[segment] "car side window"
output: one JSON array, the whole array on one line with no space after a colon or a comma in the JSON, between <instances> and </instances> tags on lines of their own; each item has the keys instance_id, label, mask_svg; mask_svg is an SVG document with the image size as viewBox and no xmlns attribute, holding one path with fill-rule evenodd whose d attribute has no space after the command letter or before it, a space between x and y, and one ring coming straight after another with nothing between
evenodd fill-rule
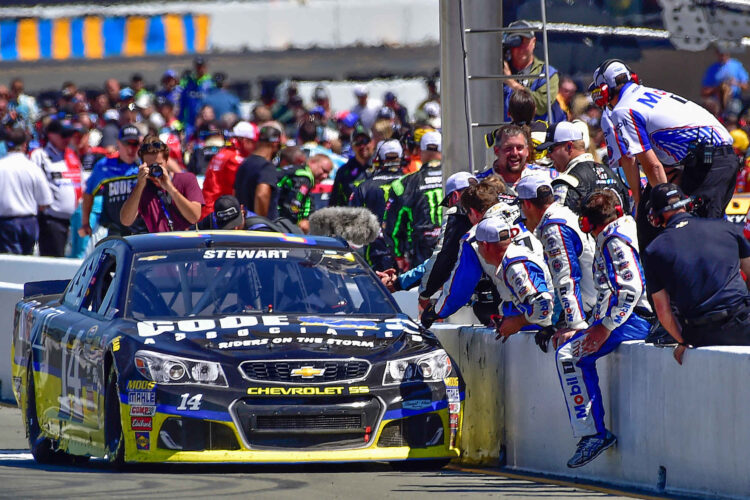
<instances>
[{"instance_id":1,"label":"car side window","mask_svg":"<svg viewBox=\"0 0 750 500\"><path fill-rule=\"evenodd\" d=\"M67 290L63 299L63 303L67 306L77 311L80 307L86 295L87 290L92 277L98 267L99 260L102 254L102 251L95 251L83 263L71 281L71 283Z\"/></svg>"},{"instance_id":2,"label":"car side window","mask_svg":"<svg viewBox=\"0 0 750 500\"><path fill-rule=\"evenodd\" d=\"M115 254L110 250L105 249L101 254L95 271L91 276L81 305L81 309L96 314L104 315L112 300L114 289L112 285L115 280L115 276L117 267L117 260Z\"/></svg>"}]
</instances>

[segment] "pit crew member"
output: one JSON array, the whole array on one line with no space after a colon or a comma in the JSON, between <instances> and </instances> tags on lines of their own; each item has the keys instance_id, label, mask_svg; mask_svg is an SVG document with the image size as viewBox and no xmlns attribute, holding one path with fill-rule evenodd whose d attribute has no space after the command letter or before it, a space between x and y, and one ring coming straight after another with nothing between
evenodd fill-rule
<instances>
[{"instance_id":1,"label":"pit crew member","mask_svg":"<svg viewBox=\"0 0 750 500\"><path fill-rule=\"evenodd\" d=\"M557 351L556 360L558 372L574 435L580 438L576 451L567 464L572 469L589 463L605 450L615 444L617 439L605 426L602 398L595 366L596 360L614 351L621 342L629 340L644 340L651 324L643 317L652 313L646 298L643 273L639 258L635 222L632 217L623 214L617 195L609 190L593 192L583 201L580 222L580 228L596 237L596 252L594 258L594 277L597 288L597 297L592 324L584 330L558 330L553 339Z\"/></svg>"}]
</instances>

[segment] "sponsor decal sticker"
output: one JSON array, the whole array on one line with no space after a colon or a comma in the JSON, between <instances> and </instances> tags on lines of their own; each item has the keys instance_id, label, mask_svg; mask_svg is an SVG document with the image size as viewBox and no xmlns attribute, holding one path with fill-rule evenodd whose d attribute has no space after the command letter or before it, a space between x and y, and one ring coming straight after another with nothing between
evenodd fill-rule
<instances>
[{"instance_id":1,"label":"sponsor decal sticker","mask_svg":"<svg viewBox=\"0 0 750 500\"><path fill-rule=\"evenodd\" d=\"M278 249L210 249L203 252L203 259L286 259L290 250Z\"/></svg>"},{"instance_id":2,"label":"sponsor decal sticker","mask_svg":"<svg viewBox=\"0 0 750 500\"><path fill-rule=\"evenodd\" d=\"M403 401L401 405L403 409L410 410L420 410L429 407L431 404L431 400L422 399L420 400L407 400Z\"/></svg>"},{"instance_id":3,"label":"sponsor decal sticker","mask_svg":"<svg viewBox=\"0 0 750 500\"><path fill-rule=\"evenodd\" d=\"M156 406L130 406L130 415L136 417L152 417L155 413Z\"/></svg>"},{"instance_id":4,"label":"sponsor decal sticker","mask_svg":"<svg viewBox=\"0 0 750 500\"><path fill-rule=\"evenodd\" d=\"M148 451L150 448L150 432L135 432L135 438L137 450L141 450Z\"/></svg>"},{"instance_id":5,"label":"sponsor decal sticker","mask_svg":"<svg viewBox=\"0 0 750 500\"><path fill-rule=\"evenodd\" d=\"M150 431L152 428L152 417L131 417L131 429L135 431Z\"/></svg>"},{"instance_id":6,"label":"sponsor decal sticker","mask_svg":"<svg viewBox=\"0 0 750 500\"><path fill-rule=\"evenodd\" d=\"M364 394L369 393L369 387L365 386L351 386L349 387L337 386L335 387L251 387L247 389L247 394L253 396L326 396L348 394Z\"/></svg>"},{"instance_id":7,"label":"sponsor decal sticker","mask_svg":"<svg viewBox=\"0 0 750 500\"><path fill-rule=\"evenodd\" d=\"M144 380L130 380L127 385L127 389L131 391L146 390L153 390L156 386L156 382Z\"/></svg>"},{"instance_id":8,"label":"sponsor decal sticker","mask_svg":"<svg viewBox=\"0 0 750 500\"><path fill-rule=\"evenodd\" d=\"M155 400L156 393L152 391L128 391L128 404L132 406L136 406L147 405L154 406L156 403L156 398Z\"/></svg>"}]
</instances>

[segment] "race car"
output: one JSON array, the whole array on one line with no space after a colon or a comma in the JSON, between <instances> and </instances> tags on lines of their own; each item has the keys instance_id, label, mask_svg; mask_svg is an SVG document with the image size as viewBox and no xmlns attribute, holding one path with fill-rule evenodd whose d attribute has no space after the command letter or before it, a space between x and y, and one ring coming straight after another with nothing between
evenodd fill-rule
<instances>
[{"instance_id":1,"label":"race car","mask_svg":"<svg viewBox=\"0 0 750 500\"><path fill-rule=\"evenodd\" d=\"M439 468L459 454L464 384L456 365L433 334L405 316L377 277L345 243L337 239L264 232L215 231L153 234L103 239L70 281L45 281L25 284L23 300L16 305L12 349L13 387L35 460L46 463L102 457L117 466L127 462L263 462L388 461Z\"/></svg>"}]
</instances>

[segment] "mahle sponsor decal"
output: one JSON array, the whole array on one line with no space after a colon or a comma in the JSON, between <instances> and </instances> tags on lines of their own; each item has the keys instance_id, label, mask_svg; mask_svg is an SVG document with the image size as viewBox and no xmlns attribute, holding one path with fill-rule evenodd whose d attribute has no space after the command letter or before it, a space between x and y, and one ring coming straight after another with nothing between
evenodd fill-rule
<instances>
[{"instance_id":1,"label":"mahle sponsor decal","mask_svg":"<svg viewBox=\"0 0 750 500\"><path fill-rule=\"evenodd\" d=\"M156 404L156 398L155 400L156 393L152 391L129 391L128 394L128 404L132 406L135 405L152 405L152 406Z\"/></svg>"},{"instance_id":2,"label":"mahle sponsor decal","mask_svg":"<svg viewBox=\"0 0 750 500\"><path fill-rule=\"evenodd\" d=\"M338 386L336 387L251 387L247 389L247 394L253 396L325 396L349 394L362 394L369 393L369 387L365 386L354 386L346 387Z\"/></svg>"}]
</instances>

